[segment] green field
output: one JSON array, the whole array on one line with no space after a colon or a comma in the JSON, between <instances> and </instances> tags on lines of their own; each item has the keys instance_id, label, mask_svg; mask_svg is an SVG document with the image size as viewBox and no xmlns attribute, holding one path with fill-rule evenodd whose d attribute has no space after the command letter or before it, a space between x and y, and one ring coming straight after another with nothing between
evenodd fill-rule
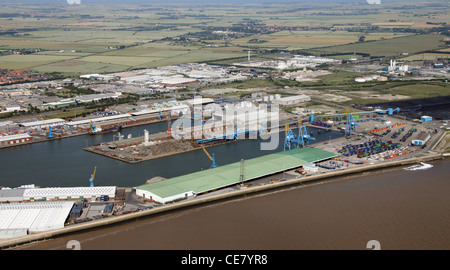
<instances>
[{"instance_id":1,"label":"green field","mask_svg":"<svg viewBox=\"0 0 450 270\"><path fill-rule=\"evenodd\" d=\"M258 37L259 40L263 40L265 42L257 44L248 42L255 37L249 37L235 40L231 43L241 46L248 46L264 48L276 48L289 50L306 49L320 47L325 47L353 43L357 42L361 34L356 32L338 31L282 31L268 35L262 35ZM373 40L387 39L404 36L408 34L381 33L375 33L366 35L366 41Z\"/></svg>"},{"instance_id":2,"label":"green field","mask_svg":"<svg viewBox=\"0 0 450 270\"><path fill-rule=\"evenodd\" d=\"M66 61L55 63L37 66L30 68L34 71L41 73L47 73L58 72L63 73L81 75L79 74L98 73L110 73L124 71L130 69L130 67L125 65L119 65L107 63L103 63L87 62L79 61L73 60L75 61Z\"/></svg>"},{"instance_id":3,"label":"green field","mask_svg":"<svg viewBox=\"0 0 450 270\"><path fill-rule=\"evenodd\" d=\"M429 60L442 59L446 59L450 58L450 53L425 53L421 54L418 54L402 58L398 59L400 60L407 61L414 61Z\"/></svg>"},{"instance_id":4,"label":"green field","mask_svg":"<svg viewBox=\"0 0 450 270\"><path fill-rule=\"evenodd\" d=\"M254 57L277 58L276 50L299 51L314 54L365 53L371 56L396 56L403 53L413 54L433 50L448 50L443 39L445 35L414 33L414 29L426 30L450 24L446 5L440 1L424 3L419 0L408 1L404 0L380 5L369 5L365 2L329 4L316 2L283 4L277 3L251 4L170 4L120 5L86 5L68 6L3 4L0 13L0 52L20 50L41 50L31 55L10 55L0 56L0 68L19 69L31 69L43 72L59 72L77 74L126 70L194 62L232 63L238 58L245 59L247 49L276 51L272 54L266 53ZM358 42L363 35L365 42Z\"/></svg>"},{"instance_id":5,"label":"green field","mask_svg":"<svg viewBox=\"0 0 450 270\"><path fill-rule=\"evenodd\" d=\"M370 42L350 44L348 45L336 46L314 50L315 52L324 53L366 53L372 56L396 56L400 54L407 53L411 54L424 51L441 49L447 47L443 41L445 36L441 35L429 35L418 35L394 38L385 40L381 40Z\"/></svg>"},{"instance_id":6,"label":"green field","mask_svg":"<svg viewBox=\"0 0 450 270\"><path fill-rule=\"evenodd\" d=\"M74 58L74 56L66 56L44 55L34 55L9 55L0 57L0 69L28 69L37 66L68 60Z\"/></svg>"}]
</instances>

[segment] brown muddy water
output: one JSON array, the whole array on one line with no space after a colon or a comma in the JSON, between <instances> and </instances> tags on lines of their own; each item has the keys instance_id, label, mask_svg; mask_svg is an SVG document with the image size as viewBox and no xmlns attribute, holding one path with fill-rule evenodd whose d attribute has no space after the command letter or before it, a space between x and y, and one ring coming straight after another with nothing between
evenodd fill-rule
<instances>
[{"instance_id":1,"label":"brown muddy water","mask_svg":"<svg viewBox=\"0 0 450 270\"><path fill-rule=\"evenodd\" d=\"M78 241L82 250L329 250L365 250L369 240L378 240L381 249L407 250L450 249L450 160L443 161L429 162L433 167L429 169L411 171L399 168L367 173L359 176L343 177L330 181L268 192L227 201L145 218L107 227L69 235L26 245L15 249L40 250L65 250L70 239Z\"/></svg>"}]
</instances>

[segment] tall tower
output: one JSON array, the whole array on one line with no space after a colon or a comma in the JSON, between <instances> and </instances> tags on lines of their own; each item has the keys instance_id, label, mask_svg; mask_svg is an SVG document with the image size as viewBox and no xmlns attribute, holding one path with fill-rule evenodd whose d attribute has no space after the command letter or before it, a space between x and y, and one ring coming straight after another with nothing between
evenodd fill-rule
<instances>
[{"instance_id":1,"label":"tall tower","mask_svg":"<svg viewBox=\"0 0 450 270\"><path fill-rule=\"evenodd\" d=\"M245 179L245 166L244 159L241 159L240 166L240 179L241 185L242 185Z\"/></svg>"}]
</instances>

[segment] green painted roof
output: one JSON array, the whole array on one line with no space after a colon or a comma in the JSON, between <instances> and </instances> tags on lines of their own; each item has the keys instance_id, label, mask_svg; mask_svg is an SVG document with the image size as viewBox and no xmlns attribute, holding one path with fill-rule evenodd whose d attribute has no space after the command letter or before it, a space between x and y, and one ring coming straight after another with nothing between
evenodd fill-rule
<instances>
[{"instance_id":1,"label":"green painted roof","mask_svg":"<svg viewBox=\"0 0 450 270\"><path fill-rule=\"evenodd\" d=\"M137 189L145 190L163 198L191 191L197 194L222 187L240 183L240 162L229 164L193 173L176 177L153 183L138 186ZM336 154L316 148L308 147L303 148L297 148L251 159L245 161L245 181L257 178L297 167L301 166L305 164L331 158L336 156Z\"/></svg>"}]
</instances>

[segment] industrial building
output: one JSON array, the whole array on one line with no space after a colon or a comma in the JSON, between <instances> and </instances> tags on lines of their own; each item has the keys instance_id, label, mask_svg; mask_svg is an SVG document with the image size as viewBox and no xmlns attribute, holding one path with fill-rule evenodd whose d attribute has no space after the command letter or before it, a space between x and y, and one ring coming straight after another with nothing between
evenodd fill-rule
<instances>
[{"instance_id":1,"label":"industrial building","mask_svg":"<svg viewBox=\"0 0 450 270\"><path fill-rule=\"evenodd\" d=\"M199 97L201 98L196 98L188 100L182 101L186 104L192 107L195 106L205 105L214 103L214 100L210 98L203 98Z\"/></svg>"},{"instance_id":2,"label":"industrial building","mask_svg":"<svg viewBox=\"0 0 450 270\"><path fill-rule=\"evenodd\" d=\"M175 86L191 84L199 82L198 81L197 79L180 77L168 77L159 82L161 85L170 87L171 86Z\"/></svg>"},{"instance_id":3,"label":"industrial building","mask_svg":"<svg viewBox=\"0 0 450 270\"><path fill-rule=\"evenodd\" d=\"M415 145L425 145L426 143L430 138L431 137L429 133L425 132L420 132L415 139L412 140L412 144Z\"/></svg>"},{"instance_id":4,"label":"industrial building","mask_svg":"<svg viewBox=\"0 0 450 270\"><path fill-rule=\"evenodd\" d=\"M97 187L67 187L45 188L39 188L25 189L23 195L24 200L41 200L64 199L70 200L73 199L95 199L103 195L108 195L110 198L114 198L116 193L116 186L99 186Z\"/></svg>"},{"instance_id":5,"label":"industrial building","mask_svg":"<svg viewBox=\"0 0 450 270\"><path fill-rule=\"evenodd\" d=\"M111 198L115 198L117 188L114 186L83 187L61 187L45 188L41 188L29 187L31 188L25 187L16 188L12 189L6 188L0 190L0 202L12 202L35 201L55 200L88 199L95 199L104 195L106 195Z\"/></svg>"},{"instance_id":6,"label":"industrial building","mask_svg":"<svg viewBox=\"0 0 450 270\"><path fill-rule=\"evenodd\" d=\"M3 202L22 202L23 200L23 196L24 188L13 188L15 189L7 188L3 188L1 189L0 190L0 203Z\"/></svg>"},{"instance_id":7,"label":"industrial building","mask_svg":"<svg viewBox=\"0 0 450 270\"><path fill-rule=\"evenodd\" d=\"M296 168L313 162L317 162L329 159L336 156L336 154L316 148L296 148L291 150L280 152L222 166L160 181L143 185L136 187L136 193L137 195L163 204L174 201L187 198L229 186L256 179L265 176ZM245 170L244 176L240 173Z\"/></svg>"},{"instance_id":8,"label":"industrial building","mask_svg":"<svg viewBox=\"0 0 450 270\"><path fill-rule=\"evenodd\" d=\"M104 99L117 99L121 97L123 95L119 92L114 92L116 93L111 93L95 94L85 95L79 96L74 98L76 102L81 103L85 103L97 101Z\"/></svg>"},{"instance_id":9,"label":"industrial building","mask_svg":"<svg viewBox=\"0 0 450 270\"><path fill-rule=\"evenodd\" d=\"M46 202L24 203L18 203L0 204L0 239L15 238L15 237L24 236L28 234L63 228L66 220L73 206L74 202L60 201L62 202Z\"/></svg>"},{"instance_id":10,"label":"industrial building","mask_svg":"<svg viewBox=\"0 0 450 270\"><path fill-rule=\"evenodd\" d=\"M277 104L283 106L295 105L296 104L305 103L311 101L311 100L310 96L304 95L297 95L295 96L290 96L277 99L275 99L271 102L274 104Z\"/></svg>"},{"instance_id":11,"label":"industrial building","mask_svg":"<svg viewBox=\"0 0 450 270\"><path fill-rule=\"evenodd\" d=\"M117 77L112 75L96 74L87 74L83 75L80 75L80 78L83 79L93 79L106 81L115 80L119 79Z\"/></svg>"},{"instance_id":12,"label":"industrial building","mask_svg":"<svg viewBox=\"0 0 450 270\"><path fill-rule=\"evenodd\" d=\"M421 120L425 122L432 121L432 117L430 116L421 116Z\"/></svg>"},{"instance_id":13,"label":"industrial building","mask_svg":"<svg viewBox=\"0 0 450 270\"><path fill-rule=\"evenodd\" d=\"M62 125L66 123L67 122L63 119L59 118L54 118L56 119L50 119L43 121L44 120L34 121L26 121L20 122L18 123L19 127L31 128L38 127L45 128L43 127L52 126Z\"/></svg>"},{"instance_id":14,"label":"industrial building","mask_svg":"<svg viewBox=\"0 0 450 270\"><path fill-rule=\"evenodd\" d=\"M28 142L32 140L32 137L27 133L23 133L21 134L17 134L4 136L0 136L0 146L6 146L23 143Z\"/></svg>"}]
</instances>

